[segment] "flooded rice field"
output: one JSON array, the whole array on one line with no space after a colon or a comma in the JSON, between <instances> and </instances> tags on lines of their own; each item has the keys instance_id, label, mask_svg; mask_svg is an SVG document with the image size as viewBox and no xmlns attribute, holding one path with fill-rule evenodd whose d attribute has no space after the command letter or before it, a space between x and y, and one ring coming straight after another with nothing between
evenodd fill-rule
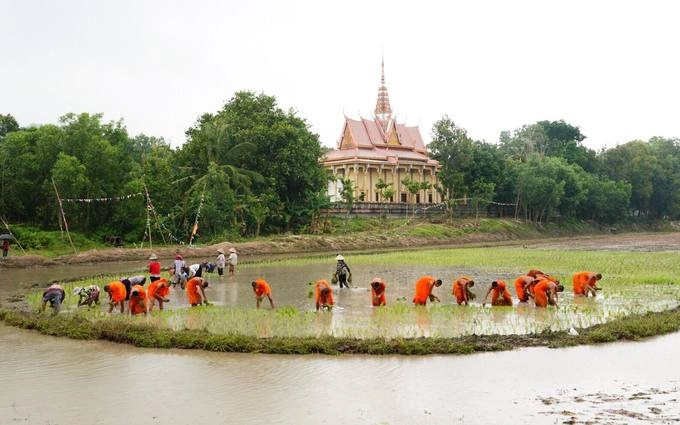
<instances>
[{"instance_id":1,"label":"flooded rice field","mask_svg":"<svg viewBox=\"0 0 680 425\"><path fill-rule=\"evenodd\" d=\"M538 348L463 356L289 356L213 353L196 351L139 349L125 345L49 337L0 325L0 423L68 425L81 423L104 424L336 424L555 424L614 424L674 423L680 420L680 364L676 361L680 333L656 338L640 343L621 343L553 350Z\"/></svg>"},{"instance_id":2,"label":"flooded rice field","mask_svg":"<svg viewBox=\"0 0 680 425\"><path fill-rule=\"evenodd\" d=\"M505 279L514 297L513 281L517 274L470 268L424 267L359 265L353 267L353 289L334 287L335 308L332 313L315 313L310 282L320 278L330 279L333 263L310 263L303 265L270 264L241 267L236 276L219 278L216 274L207 274L210 285L205 292L213 306L189 309L185 294L179 287L172 289L165 313L139 319L164 328L205 330L216 334L233 332L263 337L282 336L316 336L325 335L359 337L419 337L424 336L447 337L490 334L522 334L582 328L612 320L629 314L664 310L676 307L680 299L680 285L663 284L645 285L607 285L606 279L600 284L604 288L595 299L573 298L570 282L566 282L567 290L561 294L558 309L537 309L530 303L519 303L512 307L482 307L481 302L493 279ZM442 301L427 308L413 308L412 301L415 279L424 274L430 274L446 282L434 292ZM477 298L467 307L457 306L451 294L452 281L460 275L472 276L477 283L472 289ZM266 300L261 311L254 310L255 302L250 281L263 276L271 285L278 310L270 313ZM387 283L388 308L372 308L370 301L369 281L375 276L381 276ZM100 277L66 284L68 294L73 286L95 283L102 288L112 277ZM75 297L69 297L61 314L77 309ZM33 289L32 307L37 308L40 289ZM126 275L122 268L115 278Z\"/></svg>"}]
</instances>

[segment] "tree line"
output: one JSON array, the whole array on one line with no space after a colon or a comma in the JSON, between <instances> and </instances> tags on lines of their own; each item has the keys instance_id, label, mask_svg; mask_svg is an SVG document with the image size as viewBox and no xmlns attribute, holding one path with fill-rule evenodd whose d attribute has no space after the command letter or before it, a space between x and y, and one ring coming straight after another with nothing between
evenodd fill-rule
<instances>
[{"instance_id":1,"label":"tree line","mask_svg":"<svg viewBox=\"0 0 680 425\"><path fill-rule=\"evenodd\" d=\"M230 238L291 231L303 232L315 229L322 210L330 205L325 189L331 176L320 163L325 150L305 120L292 110L282 111L273 96L238 91L220 110L200 116L186 132L187 142L175 149L161 138L145 135L130 136L122 121L104 122L101 114L65 114L58 123L21 127L11 115L0 115L0 215L14 222L30 223L56 229L60 212L54 190L57 186L61 198L101 198L148 192L154 206L151 229L157 241L160 233L185 242L198 216L198 239ZM562 121L542 121L501 134L498 144L473 140L446 115L433 126L430 155L441 162L438 189L449 204L460 198L471 198L481 209L490 201L517 204L517 216L540 223L563 217L611 223L627 220L678 218L680 175L680 145L677 139L653 138L647 142L634 141L597 152L582 145L585 137L578 128ZM63 208L71 228L96 237L119 235L128 240L140 240L149 228L146 196L135 196L128 199L99 202L65 203ZM393 197L393 188L379 180L377 188L383 200ZM346 193L345 197L355 201L355 193Z\"/></svg>"}]
</instances>

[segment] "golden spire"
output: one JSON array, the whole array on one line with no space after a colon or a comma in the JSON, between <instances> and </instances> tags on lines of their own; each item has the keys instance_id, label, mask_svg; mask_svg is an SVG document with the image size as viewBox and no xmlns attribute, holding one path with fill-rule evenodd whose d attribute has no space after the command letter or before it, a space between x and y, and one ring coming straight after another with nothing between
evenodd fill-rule
<instances>
[{"instance_id":1,"label":"golden spire","mask_svg":"<svg viewBox=\"0 0 680 425\"><path fill-rule=\"evenodd\" d=\"M382 58L381 67L381 84L378 91L378 95L376 107L375 112L376 117L381 121L382 127L386 130L389 122L392 116L392 110L390 105L389 98L387 91L387 88L385 84L384 67L384 58Z\"/></svg>"}]
</instances>

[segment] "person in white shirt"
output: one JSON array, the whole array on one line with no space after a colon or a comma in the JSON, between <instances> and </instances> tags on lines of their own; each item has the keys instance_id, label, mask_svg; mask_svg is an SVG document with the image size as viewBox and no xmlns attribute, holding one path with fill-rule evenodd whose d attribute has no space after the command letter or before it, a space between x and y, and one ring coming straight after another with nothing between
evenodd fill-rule
<instances>
[{"instance_id":1,"label":"person in white shirt","mask_svg":"<svg viewBox=\"0 0 680 425\"><path fill-rule=\"evenodd\" d=\"M224 273L224 268L226 264L226 260L223 249L218 249L217 251L219 254L216 261L217 265L218 276L219 275L221 279Z\"/></svg>"},{"instance_id":2,"label":"person in white shirt","mask_svg":"<svg viewBox=\"0 0 680 425\"><path fill-rule=\"evenodd\" d=\"M237 254L236 249L232 247L232 248L229 249L229 255L227 259L227 261L229 265L229 272L230 276L234 276L235 274L235 268L237 264Z\"/></svg>"}]
</instances>

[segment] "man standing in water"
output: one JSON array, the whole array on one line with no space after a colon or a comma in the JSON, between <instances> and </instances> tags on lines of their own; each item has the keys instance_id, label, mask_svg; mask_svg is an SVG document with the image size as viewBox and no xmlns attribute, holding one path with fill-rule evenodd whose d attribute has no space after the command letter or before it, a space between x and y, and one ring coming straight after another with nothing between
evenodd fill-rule
<instances>
[{"instance_id":1,"label":"man standing in water","mask_svg":"<svg viewBox=\"0 0 680 425\"><path fill-rule=\"evenodd\" d=\"M414 305L419 305L426 306L428 298L432 302L436 301L440 303L440 299L432 293L434 287L438 287L442 285L442 279L436 279L432 276L426 275L418 279L415 286L415 294L413 300Z\"/></svg>"},{"instance_id":2,"label":"man standing in water","mask_svg":"<svg viewBox=\"0 0 680 425\"><path fill-rule=\"evenodd\" d=\"M341 289L343 285L349 289L348 279L351 284L351 272L342 255L337 255L336 260L337 261L336 268L336 276Z\"/></svg>"},{"instance_id":3,"label":"man standing in water","mask_svg":"<svg viewBox=\"0 0 680 425\"><path fill-rule=\"evenodd\" d=\"M472 279L465 277L459 277L453 284L452 289L452 293L456 299L457 304L459 305L463 304L468 305L470 299L474 299L475 295L471 292L470 287L474 286L474 282Z\"/></svg>"},{"instance_id":4,"label":"man standing in water","mask_svg":"<svg viewBox=\"0 0 680 425\"><path fill-rule=\"evenodd\" d=\"M271 289L268 283L264 279L260 278L252 282L251 284L256 297L256 306L259 310L262 299L265 295L269 300L271 308L274 309L274 302L272 296Z\"/></svg>"},{"instance_id":5,"label":"man standing in water","mask_svg":"<svg viewBox=\"0 0 680 425\"><path fill-rule=\"evenodd\" d=\"M9 246L9 240L7 239L3 239L2 246L3 258L7 257L8 256Z\"/></svg>"},{"instance_id":6,"label":"man standing in water","mask_svg":"<svg viewBox=\"0 0 680 425\"><path fill-rule=\"evenodd\" d=\"M235 270L238 260L237 252L235 248L231 247L233 248L229 248L229 255L227 259L227 261L229 265L229 275L233 277L235 274Z\"/></svg>"},{"instance_id":7,"label":"man standing in water","mask_svg":"<svg viewBox=\"0 0 680 425\"><path fill-rule=\"evenodd\" d=\"M573 285L573 291L575 296L583 296L588 297L589 294L595 297L596 295L596 291L602 289L597 286L597 282L602 279L602 275L600 273L596 273L583 271L574 274L572 279Z\"/></svg>"},{"instance_id":8,"label":"man standing in water","mask_svg":"<svg viewBox=\"0 0 680 425\"><path fill-rule=\"evenodd\" d=\"M42 295L42 301L41 312L45 311L47 303L49 302L51 307L53 310L52 314L55 315L59 313L62 304L65 298L65 292L62 286L57 284L53 284L44 291Z\"/></svg>"},{"instance_id":9,"label":"man standing in water","mask_svg":"<svg viewBox=\"0 0 680 425\"><path fill-rule=\"evenodd\" d=\"M218 274L221 280L223 278L224 270L226 264L226 260L223 249L218 249L217 251L219 255L218 256L216 262Z\"/></svg>"}]
</instances>

